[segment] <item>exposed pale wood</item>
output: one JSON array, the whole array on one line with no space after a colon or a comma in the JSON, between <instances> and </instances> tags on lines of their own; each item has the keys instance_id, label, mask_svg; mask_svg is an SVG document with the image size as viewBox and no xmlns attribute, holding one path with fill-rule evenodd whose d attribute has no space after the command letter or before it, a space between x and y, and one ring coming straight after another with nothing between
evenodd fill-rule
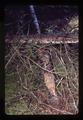
<instances>
[{"instance_id":1,"label":"exposed pale wood","mask_svg":"<svg viewBox=\"0 0 83 120\"><path fill-rule=\"evenodd\" d=\"M55 78L54 74L52 73L46 72L48 71L43 71L44 82L50 93L50 94L56 98L55 100L58 100L56 91ZM38 51L38 52L40 59L43 63L43 67L48 70L51 70L52 69L51 60L50 62L50 57L47 53L46 51Z\"/></svg>"}]
</instances>

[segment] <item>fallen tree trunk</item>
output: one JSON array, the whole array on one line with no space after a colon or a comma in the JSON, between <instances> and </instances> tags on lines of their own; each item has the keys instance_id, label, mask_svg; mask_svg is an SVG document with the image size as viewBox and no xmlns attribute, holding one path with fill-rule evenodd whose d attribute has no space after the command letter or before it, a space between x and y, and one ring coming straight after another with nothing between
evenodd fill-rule
<instances>
[{"instance_id":1,"label":"fallen tree trunk","mask_svg":"<svg viewBox=\"0 0 83 120\"><path fill-rule=\"evenodd\" d=\"M79 43L79 37L77 36L72 36L74 35L70 36L64 36L50 35L40 35L36 34L38 35L34 35L22 36L23 37L19 36L20 37L15 36L11 38L10 39L10 35L9 37L5 37L5 43L10 44L17 41L15 40L18 40L18 42L25 43L29 43L32 44L30 43L39 44L37 43L42 44L51 44L49 43L56 44L64 43L62 44L67 43Z\"/></svg>"},{"instance_id":2,"label":"fallen tree trunk","mask_svg":"<svg viewBox=\"0 0 83 120\"><path fill-rule=\"evenodd\" d=\"M43 44L47 44L51 43L54 44L67 43L78 43L79 41L79 40L78 36L64 36L50 35L31 35L26 38L26 39L28 43L33 43L37 44L38 43Z\"/></svg>"}]
</instances>

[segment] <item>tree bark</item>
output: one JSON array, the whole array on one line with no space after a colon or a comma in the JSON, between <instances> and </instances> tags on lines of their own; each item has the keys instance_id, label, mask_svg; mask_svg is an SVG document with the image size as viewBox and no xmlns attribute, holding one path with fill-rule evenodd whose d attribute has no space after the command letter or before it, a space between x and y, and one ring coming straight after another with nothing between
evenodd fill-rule
<instances>
[{"instance_id":1,"label":"tree bark","mask_svg":"<svg viewBox=\"0 0 83 120\"><path fill-rule=\"evenodd\" d=\"M41 33L38 21L35 11L34 6L32 5L28 6L30 7L30 10L33 21L34 24L38 34L40 34Z\"/></svg>"}]
</instances>

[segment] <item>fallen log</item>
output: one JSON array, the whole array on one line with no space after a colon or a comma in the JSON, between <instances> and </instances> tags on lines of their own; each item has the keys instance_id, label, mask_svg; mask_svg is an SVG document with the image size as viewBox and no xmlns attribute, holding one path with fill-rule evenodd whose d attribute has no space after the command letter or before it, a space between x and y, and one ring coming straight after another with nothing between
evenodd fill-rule
<instances>
[{"instance_id":1,"label":"fallen log","mask_svg":"<svg viewBox=\"0 0 83 120\"><path fill-rule=\"evenodd\" d=\"M31 35L25 36L25 35L17 37L19 36L16 36L11 37L9 36L10 37L5 37L5 43L9 44L16 43L16 41L23 43L29 43L32 44L30 43L39 44L51 44L49 43L56 44L64 43L62 44L67 43L79 43L79 36L71 35L72 36L68 35L61 36L60 34L60 36L56 35L45 35L39 34L41 35Z\"/></svg>"},{"instance_id":2,"label":"fallen log","mask_svg":"<svg viewBox=\"0 0 83 120\"><path fill-rule=\"evenodd\" d=\"M50 35L29 35L26 39L27 42L29 43L33 43L37 44L38 43L43 44L47 44L51 43L54 44L67 43L78 43L79 41L79 36L72 36L74 35L68 36L64 36Z\"/></svg>"}]
</instances>

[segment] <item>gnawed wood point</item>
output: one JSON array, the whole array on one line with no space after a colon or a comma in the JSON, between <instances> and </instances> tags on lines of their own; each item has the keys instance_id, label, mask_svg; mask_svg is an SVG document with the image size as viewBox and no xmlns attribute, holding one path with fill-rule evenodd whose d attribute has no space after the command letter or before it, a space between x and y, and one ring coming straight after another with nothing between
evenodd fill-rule
<instances>
[{"instance_id":1,"label":"gnawed wood point","mask_svg":"<svg viewBox=\"0 0 83 120\"><path fill-rule=\"evenodd\" d=\"M56 91L55 78L54 74L52 73L46 72L48 71L43 71L42 74L43 72L44 82L51 96L55 97L56 99L55 98L56 102L58 100ZM52 67L49 54L46 53L46 51L41 51L43 50L39 51L38 52L40 59L43 63L43 67L48 70L51 70L52 68Z\"/></svg>"}]
</instances>

